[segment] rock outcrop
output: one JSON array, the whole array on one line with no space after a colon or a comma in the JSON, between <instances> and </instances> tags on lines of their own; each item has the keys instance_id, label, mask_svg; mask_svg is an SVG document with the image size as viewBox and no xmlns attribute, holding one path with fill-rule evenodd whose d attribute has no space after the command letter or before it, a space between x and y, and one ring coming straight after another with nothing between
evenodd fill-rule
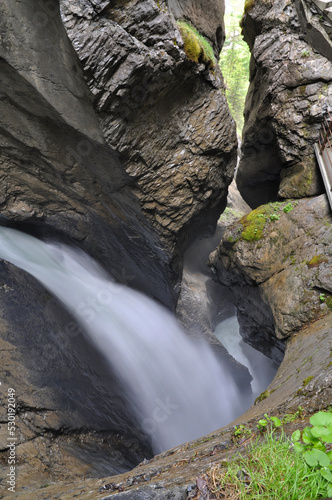
<instances>
[{"instance_id":1,"label":"rock outcrop","mask_svg":"<svg viewBox=\"0 0 332 500\"><path fill-rule=\"evenodd\" d=\"M331 49L324 25L330 21L323 19L322 14L310 1L292 2L288 0L276 1L255 0L244 16L243 21L243 33L252 53L250 68L250 85L245 107L245 123L243 134L242 154L237 177L237 183L242 196L253 209L261 204L281 198L298 198L320 194L323 190L319 172L314 155L313 145L317 140L324 112L332 109L332 60L328 59ZM323 33L316 34L319 26ZM319 36L324 37L325 45Z\"/></svg>"},{"instance_id":2,"label":"rock outcrop","mask_svg":"<svg viewBox=\"0 0 332 500\"><path fill-rule=\"evenodd\" d=\"M269 204L258 208L230 226L224 234L220 246L210 257L209 263L221 283L236 288L237 301L242 313L257 323L257 336L251 331L250 342L258 348L264 349L264 335L268 334L269 339L276 347L281 346L284 339L293 335L307 324L330 312L332 308L332 276L331 272L332 260L331 250L332 238L331 214L325 195L313 198ZM260 304L264 321L258 323L261 316L253 305Z\"/></svg>"},{"instance_id":3,"label":"rock outcrop","mask_svg":"<svg viewBox=\"0 0 332 500\"><path fill-rule=\"evenodd\" d=\"M188 59L183 49L183 43L176 25L163 1L158 4L151 0L122 2L92 1L88 2L61 0L62 17L69 36L82 63L86 80L89 86L106 141L117 152L126 171L131 177L131 188L138 199L144 214L151 224L155 227L172 254L180 249L183 241L193 239L196 234L209 233L226 203L227 187L232 177L236 159L236 137L234 123L229 113L225 98L221 90L223 83L218 69L212 72L203 64L198 64ZM194 24L198 14L203 11L203 5L198 9L199 2L186 2L180 7L171 2L174 14L188 19ZM218 31L220 22L206 20L205 31ZM211 18L207 12L205 18Z\"/></svg>"},{"instance_id":4,"label":"rock outcrop","mask_svg":"<svg viewBox=\"0 0 332 500\"><path fill-rule=\"evenodd\" d=\"M167 0L168 7L172 15L177 19L182 19L187 20L201 32L211 43L213 45L216 57L218 57L223 45L225 38L224 18L225 6L224 0Z\"/></svg>"},{"instance_id":5,"label":"rock outcrop","mask_svg":"<svg viewBox=\"0 0 332 500\"><path fill-rule=\"evenodd\" d=\"M130 181L113 149L106 144L101 132L79 62L63 27L56 2L23 2L19 4L3 1L0 23L4 41L1 47L1 172L1 191L0 208L3 221L19 223L19 227L32 231L33 225L37 232L76 243L97 259L121 281L127 282L155 296L170 307L174 300L172 289L177 278L169 265L171 257L162 247L160 238L144 216L129 187Z\"/></svg>"}]
</instances>

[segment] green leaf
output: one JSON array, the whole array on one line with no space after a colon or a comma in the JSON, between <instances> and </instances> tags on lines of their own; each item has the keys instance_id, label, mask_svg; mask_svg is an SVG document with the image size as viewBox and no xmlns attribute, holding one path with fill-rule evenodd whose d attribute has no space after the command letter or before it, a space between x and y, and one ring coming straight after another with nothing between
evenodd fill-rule
<instances>
[{"instance_id":1,"label":"green leaf","mask_svg":"<svg viewBox=\"0 0 332 500\"><path fill-rule=\"evenodd\" d=\"M282 424L279 418L277 417L273 417L273 416L269 419L274 422L275 427L280 427Z\"/></svg>"},{"instance_id":2,"label":"green leaf","mask_svg":"<svg viewBox=\"0 0 332 500\"><path fill-rule=\"evenodd\" d=\"M332 450L331 450L326 453L327 455L330 459L331 461L332 459Z\"/></svg>"},{"instance_id":3,"label":"green leaf","mask_svg":"<svg viewBox=\"0 0 332 500\"><path fill-rule=\"evenodd\" d=\"M258 422L260 426L264 427L267 426L267 421L262 419L260 420L258 421L260 422Z\"/></svg>"},{"instance_id":4,"label":"green leaf","mask_svg":"<svg viewBox=\"0 0 332 500\"><path fill-rule=\"evenodd\" d=\"M332 483L332 472L328 470L321 470L320 472L323 477L328 481Z\"/></svg>"},{"instance_id":5,"label":"green leaf","mask_svg":"<svg viewBox=\"0 0 332 500\"><path fill-rule=\"evenodd\" d=\"M306 427L303 431L302 436L303 443L304 442L308 444L312 444L314 445L319 443L320 442L318 438L317 438L312 434L311 429L310 427Z\"/></svg>"},{"instance_id":6,"label":"green leaf","mask_svg":"<svg viewBox=\"0 0 332 500\"><path fill-rule=\"evenodd\" d=\"M294 442L299 441L301 437L301 431L299 430L295 430L297 431L294 431L291 437L291 441Z\"/></svg>"},{"instance_id":7,"label":"green leaf","mask_svg":"<svg viewBox=\"0 0 332 500\"><path fill-rule=\"evenodd\" d=\"M313 415L310 419L310 423L314 426L332 426L332 413L330 412L324 412L320 411Z\"/></svg>"},{"instance_id":8,"label":"green leaf","mask_svg":"<svg viewBox=\"0 0 332 500\"><path fill-rule=\"evenodd\" d=\"M326 427L320 426L316 426L312 428L312 433L314 436L319 438L320 437L324 442L328 443L332 443L332 429Z\"/></svg>"},{"instance_id":9,"label":"green leaf","mask_svg":"<svg viewBox=\"0 0 332 500\"><path fill-rule=\"evenodd\" d=\"M326 453L320 450L316 449L306 451L303 455L304 459L309 466L314 467L318 465L325 467L329 465L330 461L329 457L326 454Z\"/></svg>"},{"instance_id":10,"label":"green leaf","mask_svg":"<svg viewBox=\"0 0 332 500\"><path fill-rule=\"evenodd\" d=\"M328 486L327 493L328 497L332 497L332 487Z\"/></svg>"},{"instance_id":11,"label":"green leaf","mask_svg":"<svg viewBox=\"0 0 332 500\"><path fill-rule=\"evenodd\" d=\"M295 452L300 454L304 453L307 449L308 448L304 445L297 442L295 442L294 445L294 450Z\"/></svg>"}]
</instances>

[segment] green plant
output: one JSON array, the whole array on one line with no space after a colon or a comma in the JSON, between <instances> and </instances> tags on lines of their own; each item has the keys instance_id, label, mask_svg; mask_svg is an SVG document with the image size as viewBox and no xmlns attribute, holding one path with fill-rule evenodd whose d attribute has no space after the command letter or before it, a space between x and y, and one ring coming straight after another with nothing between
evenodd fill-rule
<instances>
[{"instance_id":1,"label":"green plant","mask_svg":"<svg viewBox=\"0 0 332 500\"><path fill-rule=\"evenodd\" d=\"M313 473L308 465L299 454L293 452L290 441L283 433L276 438L272 430L264 434L264 441L257 441L246 448L246 456L237 455L232 460L218 465L207 472L207 481L209 489L217 499L255 500L259 499L272 500L306 500L320 498L324 496L326 489L326 481L323 477Z\"/></svg>"},{"instance_id":2,"label":"green plant","mask_svg":"<svg viewBox=\"0 0 332 500\"><path fill-rule=\"evenodd\" d=\"M327 257L322 254L318 255L315 255L311 260L307 262L308 267L310 268L319 267L319 265L323 263L327 263L328 261Z\"/></svg>"},{"instance_id":3,"label":"green plant","mask_svg":"<svg viewBox=\"0 0 332 500\"><path fill-rule=\"evenodd\" d=\"M260 419L258 422L257 427L260 431L264 431L268 429L269 428L271 429L275 427L276 428L280 427L282 424L281 420L277 417L271 416L273 417L270 417L266 414L264 414L265 419Z\"/></svg>"},{"instance_id":4,"label":"green plant","mask_svg":"<svg viewBox=\"0 0 332 500\"><path fill-rule=\"evenodd\" d=\"M322 476L327 482L325 494L332 497L332 450L328 451L326 445L332 443L332 413L320 411L311 417L310 420L311 427L306 427L302 432L298 430L293 433L291 438L294 444L294 450L299 454L303 456L303 458L308 465L315 470L317 474Z\"/></svg>"},{"instance_id":5,"label":"green plant","mask_svg":"<svg viewBox=\"0 0 332 500\"><path fill-rule=\"evenodd\" d=\"M313 376L308 376L308 377L304 379L302 385L305 387L313 378Z\"/></svg>"},{"instance_id":6,"label":"green plant","mask_svg":"<svg viewBox=\"0 0 332 500\"><path fill-rule=\"evenodd\" d=\"M207 67L213 68L216 66L217 62L214 55L213 49L209 42L191 25L184 21L177 21L177 25L181 35L184 45L184 50L188 58L192 61L196 63L203 62Z\"/></svg>"},{"instance_id":7,"label":"green plant","mask_svg":"<svg viewBox=\"0 0 332 500\"><path fill-rule=\"evenodd\" d=\"M296 420L301 419L303 418L304 410L300 405L299 408L296 412L295 412L291 414L285 414L282 419L282 424L285 424L296 421Z\"/></svg>"},{"instance_id":8,"label":"green plant","mask_svg":"<svg viewBox=\"0 0 332 500\"><path fill-rule=\"evenodd\" d=\"M320 296L319 297L321 302L325 302L326 300L326 294L324 293L320 293Z\"/></svg>"},{"instance_id":9,"label":"green plant","mask_svg":"<svg viewBox=\"0 0 332 500\"><path fill-rule=\"evenodd\" d=\"M309 51L304 49L302 52L301 57L305 58L309 57L310 53Z\"/></svg>"},{"instance_id":10,"label":"green plant","mask_svg":"<svg viewBox=\"0 0 332 500\"><path fill-rule=\"evenodd\" d=\"M288 213L294 209L294 206L290 201L283 209L284 212L287 213Z\"/></svg>"},{"instance_id":11,"label":"green plant","mask_svg":"<svg viewBox=\"0 0 332 500\"><path fill-rule=\"evenodd\" d=\"M263 392L255 399L254 404L256 404L264 400L270 396L271 394L271 392L267 390Z\"/></svg>"},{"instance_id":12,"label":"green plant","mask_svg":"<svg viewBox=\"0 0 332 500\"><path fill-rule=\"evenodd\" d=\"M237 441L238 439L245 438L249 437L251 434L252 433L250 429L241 424L242 425L237 426L236 425L232 434L232 439L233 441Z\"/></svg>"},{"instance_id":13,"label":"green plant","mask_svg":"<svg viewBox=\"0 0 332 500\"><path fill-rule=\"evenodd\" d=\"M241 33L240 22L243 11L243 1L236 1L232 0L230 9L226 8L225 21L226 39L220 55L219 65L224 76L226 96L231 113L236 123L238 133L241 135L244 123L244 110L245 100L249 84L249 69L250 53L248 45L243 39Z\"/></svg>"}]
</instances>

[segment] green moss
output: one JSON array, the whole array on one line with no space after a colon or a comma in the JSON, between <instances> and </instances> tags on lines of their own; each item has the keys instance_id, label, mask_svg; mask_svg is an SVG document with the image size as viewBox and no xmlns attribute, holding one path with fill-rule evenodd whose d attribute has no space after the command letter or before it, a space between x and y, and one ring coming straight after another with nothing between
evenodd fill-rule
<instances>
[{"instance_id":1,"label":"green moss","mask_svg":"<svg viewBox=\"0 0 332 500\"><path fill-rule=\"evenodd\" d=\"M319 267L320 264L328 262L328 261L327 257L321 254L319 255L315 255L311 260L307 262L308 267L310 268Z\"/></svg>"},{"instance_id":2,"label":"green moss","mask_svg":"<svg viewBox=\"0 0 332 500\"><path fill-rule=\"evenodd\" d=\"M244 8L244 12L246 13L251 10L254 6L255 4L255 0L245 0Z\"/></svg>"},{"instance_id":3,"label":"green moss","mask_svg":"<svg viewBox=\"0 0 332 500\"><path fill-rule=\"evenodd\" d=\"M270 396L271 394L271 392L269 391L265 391L261 393L255 400L254 404L256 404L264 400Z\"/></svg>"},{"instance_id":4,"label":"green moss","mask_svg":"<svg viewBox=\"0 0 332 500\"><path fill-rule=\"evenodd\" d=\"M184 45L184 50L188 58L189 59L196 63L202 62L207 66L213 69L216 66L217 62L214 55L213 49L209 42L191 25L183 21L178 21L177 25L182 37Z\"/></svg>"},{"instance_id":5,"label":"green moss","mask_svg":"<svg viewBox=\"0 0 332 500\"><path fill-rule=\"evenodd\" d=\"M325 302L328 308L328 309L332 311L332 296L328 296L330 297L327 297Z\"/></svg>"},{"instance_id":6,"label":"green moss","mask_svg":"<svg viewBox=\"0 0 332 500\"><path fill-rule=\"evenodd\" d=\"M307 377L307 378L303 380L303 384L302 384L304 388L313 378L313 376L311 376Z\"/></svg>"},{"instance_id":7,"label":"green moss","mask_svg":"<svg viewBox=\"0 0 332 500\"><path fill-rule=\"evenodd\" d=\"M273 205L264 205L259 207L248 214L241 219L241 223L244 228L241 235L241 238L247 241L257 241L262 238L264 229L266 225L270 221L269 217L273 214Z\"/></svg>"}]
</instances>

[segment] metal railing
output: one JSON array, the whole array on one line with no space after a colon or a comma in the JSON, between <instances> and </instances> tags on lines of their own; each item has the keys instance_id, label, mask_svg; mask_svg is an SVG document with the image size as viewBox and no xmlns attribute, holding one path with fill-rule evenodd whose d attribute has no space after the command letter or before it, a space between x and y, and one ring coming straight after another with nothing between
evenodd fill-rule
<instances>
[{"instance_id":1,"label":"metal railing","mask_svg":"<svg viewBox=\"0 0 332 500\"><path fill-rule=\"evenodd\" d=\"M324 120L322 126L322 128L319 139L320 151L321 155L326 146L330 148L332 147L332 120L331 113L327 112Z\"/></svg>"},{"instance_id":2,"label":"metal railing","mask_svg":"<svg viewBox=\"0 0 332 500\"><path fill-rule=\"evenodd\" d=\"M322 127L318 141L318 144L315 145L315 149L316 155L321 172L327 194L331 207L332 209L332 118L331 114L327 112L323 122Z\"/></svg>"}]
</instances>

